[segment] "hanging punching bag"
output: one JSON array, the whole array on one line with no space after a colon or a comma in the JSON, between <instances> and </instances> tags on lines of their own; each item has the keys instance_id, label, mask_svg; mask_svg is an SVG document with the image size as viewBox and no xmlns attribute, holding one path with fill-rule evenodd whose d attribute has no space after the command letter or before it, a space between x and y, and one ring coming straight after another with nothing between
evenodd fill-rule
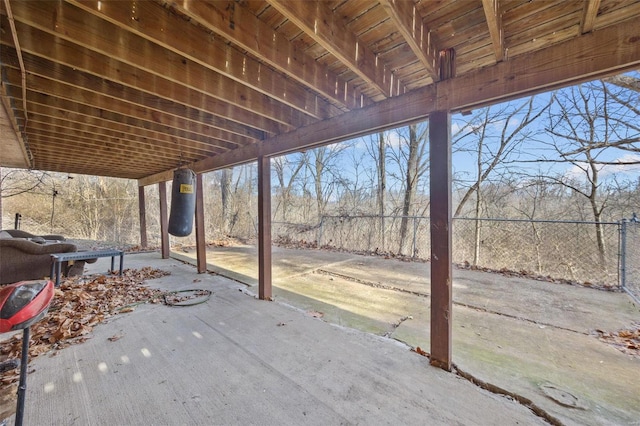
<instances>
[{"instance_id":1,"label":"hanging punching bag","mask_svg":"<svg viewBox=\"0 0 640 426\"><path fill-rule=\"evenodd\" d=\"M195 187L196 175L191 169L179 169L174 172L174 177L172 186L171 207L168 228L168 232L172 235L179 237L187 236L192 233L193 220L195 212L195 204L196 200Z\"/></svg>"}]
</instances>

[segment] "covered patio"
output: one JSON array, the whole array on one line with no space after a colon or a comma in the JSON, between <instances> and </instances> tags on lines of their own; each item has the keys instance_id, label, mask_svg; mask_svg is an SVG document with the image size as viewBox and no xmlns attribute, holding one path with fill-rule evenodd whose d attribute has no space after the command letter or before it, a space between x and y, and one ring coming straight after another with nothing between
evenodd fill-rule
<instances>
[{"instance_id":1,"label":"covered patio","mask_svg":"<svg viewBox=\"0 0 640 426\"><path fill-rule=\"evenodd\" d=\"M637 31L640 5L637 1L600 0L544 2L522 0L442 1L360 0L303 2L280 0L256 1L99 1L95 0L39 1L3 0L0 4L2 86L0 166L136 179L139 185L141 245L146 247L145 186L159 185L163 260L169 258L167 184L176 169L188 168L197 173L195 217L198 273L206 272L202 173L249 162L258 163L259 299L272 299L271 197L270 158L291 152L300 151L428 119L430 144L431 289L429 362L447 371L452 369L451 162L451 114L632 70L640 67L640 38ZM404 387L417 380L422 388L445 374L407 362L410 368ZM265 302L256 311L278 309ZM455 421L474 422L462 414ZM292 346L301 336L291 335ZM342 422L336 416L326 422ZM340 338L329 333L327 340ZM274 335L279 329L263 332Z\"/></svg>"},{"instance_id":2,"label":"covered patio","mask_svg":"<svg viewBox=\"0 0 640 426\"><path fill-rule=\"evenodd\" d=\"M638 317L638 309L625 294L496 275L487 272L454 270L453 373L431 367L421 348L428 347L429 307L427 265L345 253L275 248L274 253L274 303L259 301L255 247L228 247L211 250L207 273L194 278L195 260L193 251L162 260L156 252L126 254L125 261L133 272L150 267L170 274L147 280L145 285L163 292L189 289L212 290L211 297L188 300L188 307L173 307L162 304L138 304L132 312L123 311L94 328L87 341L36 357L30 365L26 424L383 424L559 424L570 425L633 424L640 412L636 403L640 385L631 373L637 369L638 360L591 334L593 329L614 330ZM94 278L110 268L109 259L100 259L86 270ZM96 286L90 283L65 289L90 298Z\"/></svg>"}]
</instances>

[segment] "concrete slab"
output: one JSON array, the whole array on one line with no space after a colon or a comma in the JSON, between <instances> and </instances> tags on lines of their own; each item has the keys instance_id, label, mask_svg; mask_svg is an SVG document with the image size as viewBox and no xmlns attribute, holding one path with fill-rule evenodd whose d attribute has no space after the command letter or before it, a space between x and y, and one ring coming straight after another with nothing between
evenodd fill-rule
<instances>
[{"instance_id":1,"label":"concrete slab","mask_svg":"<svg viewBox=\"0 0 640 426\"><path fill-rule=\"evenodd\" d=\"M131 425L146 424L172 425L253 424L269 425L392 424L470 425L475 424L545 424L542 420L526 408L510 399L490 393L455 375L430 366L428 360L397 341L322 321L311 314L283 303L259 301L248 292L246 286L222 277L206 274L196 275L193 267L174 260L160 260L158 253L126 255L125 268L149 266L171 271L171 275L149 281L151 286L167 290L174 290L197 287L214 291L212 298L204 304L178 308L161 305L144 305L95 328L91 340L31 361L28 383L25 424ZM106 263L100 261L90 266L91 272L102 271Z\"/></svg>"},{"instance_id":2,"label":"concrete slab","mask_svg":"<svg viewBox=\"0 0 640 426\"><path fill-rule=\"evenodd\" d=\"M454 270L454 315L453 360L459 368L483 381L531 401L562 423L597 425L640 425L640 359L623 353L595 338L595 330L613 331L640 323L640 309L624 294L476 271ZM393 338L412 346L429 350L429 264L313 250L293 250L274 247L274 292L276 299L310 312L320 312L325 321ZM257 266L252 248L216 248L208 255L211 262L253 278L248 284L256 284ZM297 265L296 274L289 271L286 265ZM193 261L187 255L184 260Z\"/></svg>"}]
</instances>

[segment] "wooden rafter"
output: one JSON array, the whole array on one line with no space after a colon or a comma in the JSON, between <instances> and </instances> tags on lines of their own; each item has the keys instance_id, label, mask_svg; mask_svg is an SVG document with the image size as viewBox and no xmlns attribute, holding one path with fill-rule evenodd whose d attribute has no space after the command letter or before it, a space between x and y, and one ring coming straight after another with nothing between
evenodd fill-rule
<instances>
[{"instance_id":1,"label":"wooden rafter","mask_svg":"<svg viewBox=\"0 0 640 426\"><path fill-rule=\"evenodd\" d=\"M433 35L429 29L424 23L413 2L404 0L381 0L380 2L417 58L431 76L434 82L438 80L438 59L437 55L438 49Z\"/></svg>"},{"instance_id":2,"label":"wooden rafter","mask_svg":"<svg viewBox=\"0 0 640 426\"><path fill-rule=\"evenodd\" d=\"M635 33L635 22L627 21L614 28L605 29L575 38L548 48L502 62L493 67L485 68L415 90L405 95L391 98L371 106L276 137L264 142L259 146L249 146L213 157L191 165L197 172L212 170L256 160L259 152L263 155L279 155L293 151L302 150L359 136L425 119L431 112L440 110L461 111L554 89L565 85L583 82L600 75L615 74L640 67L640 51ZM168 180L169 171L139 180L139 185L147 185L162 180ZM614 46L603 56L597 46Z\"/></svg>"},{"instance_id":3,"label":"wooden rafter","mask_svg":"<svg viewBox=\"0 0 640 426\"><path fill-rule=\"evenodd\" d=\"M316 91L335 105L343 109L351 109L361 107L363 101L359 90L343 80L327 67L321 65L307 57L288 40L258 19L238 3L233 1L205 2L198 0L177 0L171 3L174 8L206 28L230 40L239 47L249 52L254 56L307 87ZM263 66L256 74L265 71Z\"/></svg>"},{"instance_id":4,"label":"wooden rafter","mask_svg":"<svg viewBox=\"0 0 640 426\"><path fill-rule=\"evenodd\" d=\"M640 3L632 1L576 1L344 0L335 1L249 0L121 0L0 0L0 82L4 114L0 116L1 166L15 167L32 158L32 167L44 170L97 174L153 181L171 172L178 162L192 164L200 171L255 160L257 154L275 155L336 141L425 118L435 105L444 109L470 108L584 80L604 77L639 65L629 52L638 52L637 29L631 23L640 19ZM442 51L455 52L455 78L443 83L435 73ZM591 40L591 47L582 50L582 59L573 57L580 40ZM126 154L120 163L111 157ZM599 36L609 34L608 42Z\"/></svg>"},{"instance_id":5,"label":"wooden rafter","mask_svg":"<svg viewBox=\"0 0 640 426\"><path fill-rule=\"evenodd\" d=\"M582 15L580 28L582 34L587 33L593 30L598 11L600 7L601 0L585 0L584 7Z\"/></svg>"},{"instance_id":6,"label":"wooden rafter","mask_svg":"<svg viewBox=\"0 0 640 426\"><path fill-rule=\"evenodd\" d=\"M139 36L205 67L251 89L271 97L315 118L327 118L332 115L330 106L322 100L318 100L312 93L303 90L298 86L289 84L271 69L263 67L257 61L247 57L221 40L212 36L195 26L183 26L184 20L155 2L120 0L116 3L81 0L68 0L68 2Z\"/></svg>"},{"instance_id":7,"label":"wooden rafter","mask_svg":"<svg viewBox=\"0 0 640 426\"><path fill-rule=\"evenodd\" d=\"M205 94L213 96L236 107L243 108L271 119L278 120L278 116L290 115L291 111L283 112L285 107L273 101L265 103L265 95L244 86L240 86L228 77L215 73L211 73L208 69L158 45L127 31L119 29L109 22L85 14L79 9L63 2L27 2L17 2L14 8L14 15L17 21L42 30L50 35L110 57L116 57L126 63L160 78L164 78ZM56 22L51 25L52 15Z\"/></svg>"},{"instance_id":8,"label":"wooden rafter","mask_svg":"<svg viewBox=\"0 0 640 426\"><path fill-rule=\"evenodd\" d=\"M494 51L496 62L501 62L504 58L505 49L504 46L504 34L502 24L502 17L501 8L499 0L482 0L483 7L485 14Z\"/></svg>"},{"instance_id":9,"label":"wooden rafter","mask_svg":"<svg viewBox=\"0 0 640 426\"><path fill-rule=\"evenodd\" d=\"M77 45L69 41L54 37L44 32L17 22L22 34L23 55L29 69L37 71L38 67L56 70L61 67L55 64L63 64L77 72L81 71L107 81L118 82L113 84L139 91L142 96L155 96L167 102L225 117L240 124L249 125L262 131L267 135L279 133L293 129L292 116L274 118L265 117L243 108L232 105L201 91L196 91L163 77L145 71L97 52L86 49L79 49ZM10 54L11 46L2 49L4 63L13 64ZM305 118L299 124L308 123Z\"/></svg>"},{"instance_id":10,"label":"wooden rafter","mask_svg":"<svg viewBox=\"0 0 640 426\"><path fill-rule=\"evenodd\" d=\"M378 61L376 55L351 32L343 21L330 10L325 2L318 1L268 0L269 4L298 27L362 79L375 88L383 95L387 97L404 92L402 84L395 79L393 74L382 62Z\"/></svg>"},{"instance_id":11,"label":"wooden rafter","mask_svg":"<svg viewBox=\"0 0 640 426\"><path fill-rule=\"evenodd\" d=\"M58 98L81 99L87 105L120 114L191 131L212 138L211 142L225 150L234 148L263 139L263 134L260 130L230 122L223 118L201 110L191 109L151 96L132 91L117 85L109 85L105 88L93 77L59 66L56 80L48 77L40 66L47 67L48 63L44 61L41 65L33 66L27 79L31 90ZM7 68L7 79L14 82L18 76L15 69ZM102 91L96 91L97 86Z\"/></svg>"}]
</instances>

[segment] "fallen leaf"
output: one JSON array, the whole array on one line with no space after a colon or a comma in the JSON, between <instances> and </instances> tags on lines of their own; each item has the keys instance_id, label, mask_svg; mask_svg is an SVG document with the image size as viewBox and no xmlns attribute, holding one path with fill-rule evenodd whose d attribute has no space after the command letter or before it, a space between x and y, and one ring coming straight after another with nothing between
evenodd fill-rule
<instances>
[{"instance_id":1,"label":"fallen leaf","mask_svg":"<svg viewBox=\"0 0 640 426\"><path fill-rule=\"evenodd\" d=\"M145 280L162 277L170 273L149 267L138 270L125 268L122 276L113 275L81 276L66 278L54 292L54 296L46 316L41 320L31 326L31 343L29 349L29 356L34 357L59 350L74 344L78 344L87 340L94 326L119 313L131 311L133 307L118 311L121 307L144 301L153 301L158 299L162 291L149 288L143 285ZM21 358L22 332L0 341L0 358ZM4 389L18 381L18 374L10 374L3 372L0 376L0 388Z\"/></svg>"},{"instance_id":2,"label":"fallen leaf","mask_svg":"<svg viewBox=\"0 0 640 426\"><path fill-rule=\"evenodd\" d=\"M423 350L419 347L419 346L414 349L411 349L420 355L427 357L428 357L428 353Z\"/></svg>"}]
</instances>

